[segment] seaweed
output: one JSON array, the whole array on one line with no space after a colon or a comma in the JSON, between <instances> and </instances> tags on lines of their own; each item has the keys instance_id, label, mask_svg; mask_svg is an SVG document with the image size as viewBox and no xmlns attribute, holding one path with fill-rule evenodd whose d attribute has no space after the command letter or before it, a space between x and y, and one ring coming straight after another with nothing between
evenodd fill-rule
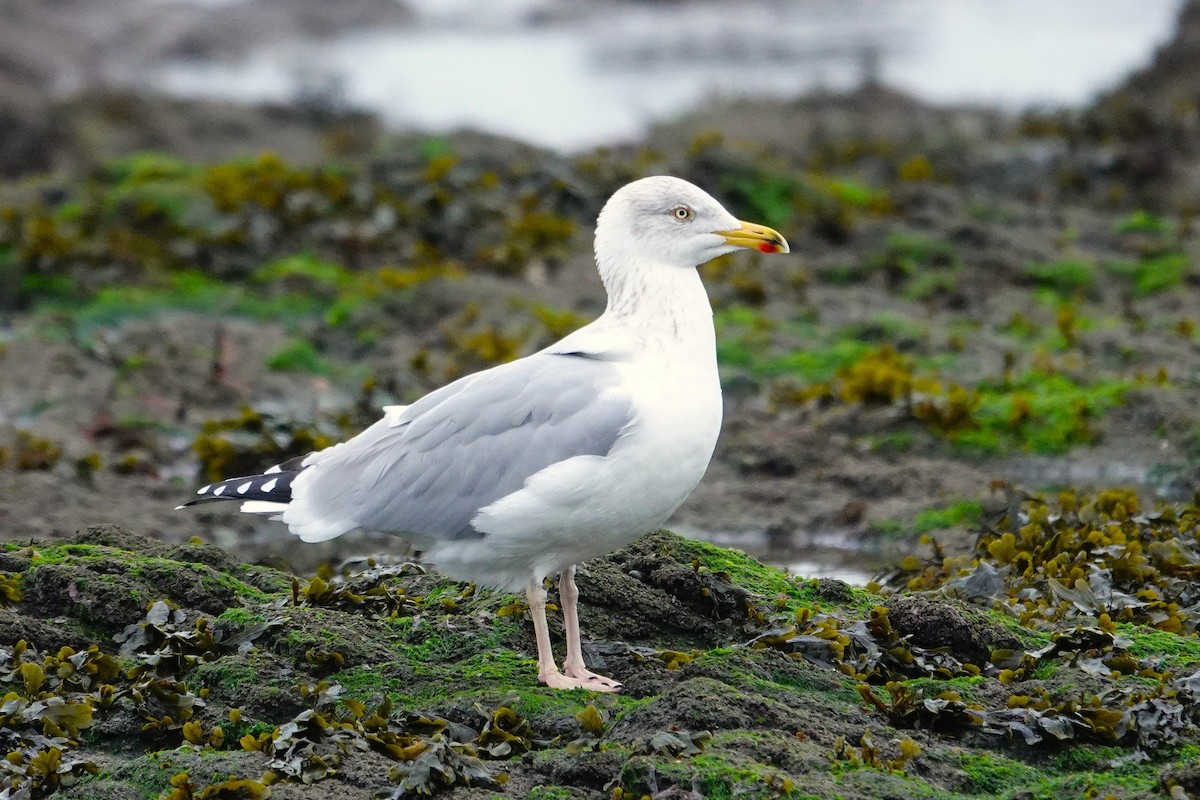
<instances>
[{"instance_id":1,"label":"seaweed","mask_svg":"<svg viewBox=\"0 0 1200 800\"><path fill-rule=\"evenodd\" d=\"M205 420L191 447L200 460L201 476L206 480L218 480L231 475L255 474L275 464L325 448L344 438L354 421L347 416L337 419L300 420L280 414L244 407L237 416Z\"/></svg>"},{"instance_id":2,"label":"seaweed","mask_svg":"<svg viewBox=\"0 0 1200 800\"><path fill-rule=\"evenodd\" d=\"M593 565L581 579L603 615L647 614L644 591L656 587L678 624L706 625L703 645L654 625L669 644L597 643L605 659L619 659L631 693L608 699L554 692L535 685L522 626L495 614L509 599L437 578L410 564L377 564L274 585L274 594L244 597L245 607L215 619L159 601L116 636L120 659L98 647L41 653L21 644L0 665L0 681L12 689L0 705L0 735L17 732L24 753L12 781L32 786L31 759L56 747L66 770L60 784L111 781L88 766L89 736L120 724L127 746L150 752L172 749L173 770L155 766L155 792L180 797L254 797L280 782L337 786L365 777L382 796L401 797L472 787L503 792L506 779L525 790L531 779L553 786L619 788L631 797L654 786L696 786L720 796L742 786L767 797L797 789L819 793L822 780L865 773L934 782L927 770L957 748L1001 750L1030 763L1081 744L1113 748L1113 757L1169 758L1192 744L1200 717L1200 651L1181 633L1159 632L1149 641L1146 622L1085 613L1087 594L1060 579L1060 595L1043 575L1042 592L1069 607L1062 617L1015 618L950 601L936 592L968 594L977 603L1009 609L1020 549L1006 519L982 513L979 565L997 563L988 575L941 552L873 588L890 595L916 574L935 592L882 598L844 587L837 595L784 575L735 552L659 533ZM1066 518L1089 538L1078 546L1095 557L1120 558L1092 534L1151 524L1137 496L1113 490L1093 499L1065 495L1056 502ZM1036 497L1017 494L1018 528L1060 525ZM1189 507L1157 510L1154 525L1192 532L1199 514ZM46 553L53 559L113 557L109 545L68 544ZM180 755L189 753L231 765L202 771ZM635 610L621 603L629 594L644 598ZM639 616L616 621L622 629L642 624ZM1169 568L1184 576L1190 568L1180 560ZM1063 766L1064 781L1084 768Z\"/></svg>"}]
</instances>

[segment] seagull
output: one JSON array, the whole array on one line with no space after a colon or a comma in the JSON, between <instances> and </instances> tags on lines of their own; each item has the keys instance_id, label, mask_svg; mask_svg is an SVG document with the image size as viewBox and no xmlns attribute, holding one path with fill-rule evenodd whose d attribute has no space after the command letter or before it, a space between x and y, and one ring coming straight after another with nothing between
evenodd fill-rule
<instances>
[{"instance_id":1,"label":"seagull","mask_svg":"<svg viewBox=\"0 0 1200 800\"><path fill-rule=\"evenodd\" d=\"M746 248L766 253L789 253L787 241L772 228L738 220L698 186L672 176L641 178L619 189L602 208L595 231L595 259L608 299L601 317L533 355L463 377L406 406L385 406L383 418L350 440L278 465L260 474L220 481L198 489L199 498L178 508L215 500L240 500L242 512L272 516L305 542L325 541L359 529L394 534L422 551L422 559L447 576L507 591L525 590L536 636L538 680L551 688L619 692L621 683L586 669L581 647L574 565L612 551L662 526L699 483L714 452L723 412L711 306L696 267L714 258ZM561 671L555 659L547 626L545 577L558 575L567 649Z\"/></svg>"}]
</instances>

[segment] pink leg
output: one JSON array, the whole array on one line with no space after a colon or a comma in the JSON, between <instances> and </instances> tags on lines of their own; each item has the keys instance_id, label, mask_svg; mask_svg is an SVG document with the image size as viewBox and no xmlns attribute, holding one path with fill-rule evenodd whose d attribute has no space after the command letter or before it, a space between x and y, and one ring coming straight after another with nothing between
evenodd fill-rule
<instances>
[{"instance_id":1,"label":"pink leg","mask_svg":"<svg viewBox=\"0 0 1200 800\"><path fill-rule=\"evenodd\" d=\"M560 678L565 677L559 671L555 661L550 640L546 615L546 592L540 581L536 582L531 580L527 587L527 597L535 632L538 654L538 680L556 689Z\"/></svg>"},{"instance_id":2,"label":"pink leg","mask_svg":"<svg viewBox=\"0 0 1200 800\"><path fill-rule=\"evenodd\" d=\"M582 655L578 616L578 590L574 580L575 566L571 565L562 570L559 586L563 609L567 646L567 652L563 667L567 676L584 682L584 688L605 692L619 692L623 687L619 682L587 670Z\"/></svg>"},{"instance_id":3,"label":"pink leg","mask_svg":"<svg viewBox=\"0 0 1200 800\"><path fill-rule=\"evenodd\" d=\"M558 668L553 655L546 617L546 592L539 581L531 581L527 587L527 597L534 626L538 652L538 680L551 688L562 689L586 689L594 691L619 691L620 685L599 676L588 677L580 675L563 674ZM577 619L574 623L575 635L575 652L579 651ZM581 656L578 664L583 665ZM570 635L567 642L570 649Z\"/></svg>"}]
</instances>

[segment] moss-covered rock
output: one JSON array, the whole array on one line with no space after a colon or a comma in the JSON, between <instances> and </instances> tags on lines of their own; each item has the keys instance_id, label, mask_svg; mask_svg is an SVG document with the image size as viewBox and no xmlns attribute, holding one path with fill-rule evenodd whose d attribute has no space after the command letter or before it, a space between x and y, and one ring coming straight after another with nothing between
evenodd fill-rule
<instances>
[{"instance_id":1,"label":"moss-covered rock","mask_svg":"<svg viewBox=\"0 0 1200 800\"><path fill-rule=\"evenodd\" d=\"M209 545L170 547L111 527L87 529L72 539L5 550L9 607L0 609L0 679L11 686L0 727L17 748L0 780L69 798L252 797L371 797L437 790L462 798L505 796L595 798L656 796L876 798L893 796L1015 798L1091 789L1119 797L1190 789L1200 710L1191 637L1125 624L1120 632L1078 626L1024 633L1002 612L929 593L880 597L850 587L793 578L732 551L658 532L581 569L587 656L596 668L617 672L628 688L617 697L551 690L537 684L531 632L515 599L447 581L411 566L369 565L365 571L301 581L268 568L243 566ZM53 758L66 770L54 786L35 776Z\"/></svg>"}]
</instances>

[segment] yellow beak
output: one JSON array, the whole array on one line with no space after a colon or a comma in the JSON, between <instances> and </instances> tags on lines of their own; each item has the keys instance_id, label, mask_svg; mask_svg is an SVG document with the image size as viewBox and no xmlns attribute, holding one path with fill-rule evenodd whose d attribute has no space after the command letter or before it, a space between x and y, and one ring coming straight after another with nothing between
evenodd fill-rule
<instances>
[{"instance_id":1,"label":"yellow beak","mask_svg":"<svg viewBox=\"0 0 1200 800\"><path fill-rule=\"evenodd\" d=\"M728 244L738 247L751 248L766 253L789 253L790 249L784 237L773 229L762 225L743 221L739 221L739 228L725 231L715 231L718 235L722 236Z\"/></svg>"}]
</instances>

